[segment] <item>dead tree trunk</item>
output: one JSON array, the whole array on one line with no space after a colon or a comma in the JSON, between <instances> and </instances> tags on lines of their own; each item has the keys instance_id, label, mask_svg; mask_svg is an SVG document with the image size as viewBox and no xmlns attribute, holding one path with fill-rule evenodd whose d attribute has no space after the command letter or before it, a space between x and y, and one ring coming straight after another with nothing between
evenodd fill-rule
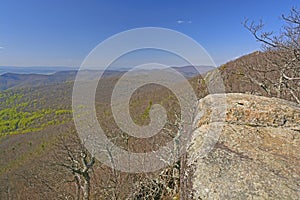
<instances>
[{"instance_id":1,"label":"dead tree trunk","mask_svg":"<svg viewBox=\"0 0 300 200\"><path fill-rule=\"evenodd\" d=\"M74 175L75 177L76 189L75 187L76 190L76 194L75 192L76 197L75 195L76 200L80 200L81 191L80 180L80 176L76 174Z\"/></svg>"},{"instance_id":2,"label":"dead tree trunk","mask_svg":"<svg viewBox=\"0 0 300 200\"><path fill-rule=\"evenodd\" d=\"M90 177L88 173L83 173L84 180L83 189L83 199L85 200L89 200L90 196Z\"/></svg>"},{"instance_id":3,"label":"dead tree trunk","mask_svg":"<svg viewBox=\"0 0 300 200\"><path fill-rule=\"evenodd\" d=\"M82 199L85 200L89 200L90 198L90 191L91 185L90 176L90 172L93 167L95 163L95 157L92 155L88 154L86 149L81 145L79 141L75 139L69 144L67 144L62 138L62 149L63 157L59 157L57 158L58 162L56 163L57 165L66 169L71 172L74 177L75 187L75 199L78 200Z\"/></svg>"}]
</instances>

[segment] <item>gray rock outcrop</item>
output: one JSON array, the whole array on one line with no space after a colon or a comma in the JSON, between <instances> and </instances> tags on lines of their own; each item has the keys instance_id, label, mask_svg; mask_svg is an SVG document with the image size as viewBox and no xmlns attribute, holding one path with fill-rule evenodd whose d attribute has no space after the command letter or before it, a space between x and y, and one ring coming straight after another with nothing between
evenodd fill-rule
<instances>
[{"instance_id":1,"label":"gray rock outcrop","mask_svg":"<svg viewBox=\"0 0 300 200\"><path fill-rule=\"evenodd\" d=\"M199 113L194 125L194 129L188 149L184 164L183 170L182 199L296 199L300 199L300 106L294 103L276 98L272 98L243 94L234 93L232 94L216 94L207 96L199 101L198 110ZM226 108L223 107L224 97L226 102Z\"/></svg>"}]
</instances>

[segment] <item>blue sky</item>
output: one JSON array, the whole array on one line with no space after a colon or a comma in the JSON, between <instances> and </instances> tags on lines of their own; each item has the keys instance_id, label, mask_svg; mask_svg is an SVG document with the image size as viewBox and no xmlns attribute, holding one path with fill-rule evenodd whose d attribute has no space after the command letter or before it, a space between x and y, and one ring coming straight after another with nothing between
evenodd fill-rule
<instances>
[{"instance_id":1,"label":"blue sky","mask_svg":"<svg viewBox=\"0 0 300 200\"><path fill-rule=\"evenodd\" d=\"M259 49L260 46L242 24L245 18L256 20L263 19L266 23L266 30L279 30L282 22L280 18L281 14L287 14L292 6L299 6L299 1L293 0L222 0L174 1L161 0L155 1L140 0L136 1L130 0L126 1L100 0L0 0L0 66L79 66L87 54L99 43L109 37L122 31L140 27L163 27L179 31L193 38L205 48L218 65L242 55Z\"/></svg>"}]
</instances>

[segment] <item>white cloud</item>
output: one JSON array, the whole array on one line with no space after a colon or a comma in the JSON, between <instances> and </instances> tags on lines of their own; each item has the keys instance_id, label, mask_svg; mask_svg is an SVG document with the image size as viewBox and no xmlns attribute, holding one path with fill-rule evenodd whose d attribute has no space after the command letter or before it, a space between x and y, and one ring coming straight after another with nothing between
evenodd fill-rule
<instances>
[{"instance_id":1,"label":"white cloud","mask_svg":"<svg viewBox=\"0 0 300 200\"><path fill-rule=\"evenodd\" d=\"M177 20L177 22L176 20L177 24L185 24L183 23L187 24L191 24L193 22L190 20L186 21L182 20Z\"/></svg>"},{"instance_id":2,"label":"white cloud","mask_svg":"<svg viewBox=\"0 0 300 200\"><path fill-rule=\"evenodd\" d=\"M2 49L6 49L4 47L0 46L0 50Z\"/></svg>"}]
</instances>

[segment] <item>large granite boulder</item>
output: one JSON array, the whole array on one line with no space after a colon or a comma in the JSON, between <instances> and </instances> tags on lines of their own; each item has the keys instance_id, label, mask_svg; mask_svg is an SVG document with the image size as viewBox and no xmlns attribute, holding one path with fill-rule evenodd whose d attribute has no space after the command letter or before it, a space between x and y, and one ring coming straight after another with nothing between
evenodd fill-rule
<instances>
[{"instance_id":1,"label":"large granite boulder","mask_svg":"<svg viewBox=\"0 0 300 200\"><path fill-rule=\"evenodd\" d=\"M300 106L294 103L276 98L272 98L243 94L234 93L225 95L218 94L210 95L200 100L198 106L198 117L195 122L193 131L184 163L182 186L182 199L296 199L300 199ZM226 107L224 111L224 97L226 102Z\"/></svg>"}]
</instances>

